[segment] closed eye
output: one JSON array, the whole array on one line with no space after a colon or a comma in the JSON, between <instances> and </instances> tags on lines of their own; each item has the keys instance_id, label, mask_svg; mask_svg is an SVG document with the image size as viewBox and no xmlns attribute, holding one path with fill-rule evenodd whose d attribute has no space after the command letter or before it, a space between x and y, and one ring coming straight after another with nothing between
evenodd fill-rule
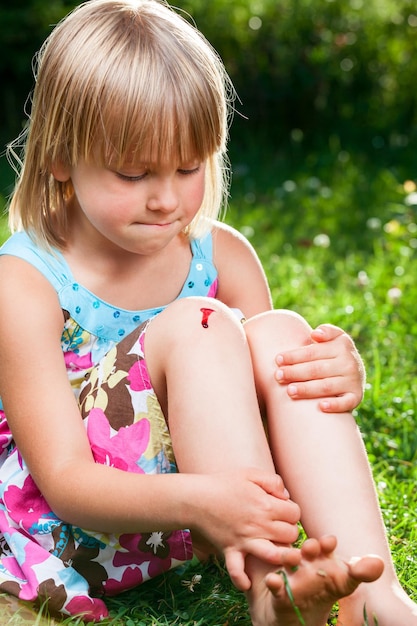
<instances>
[{"instance_id":1,"label":"closed eye","mask_svg":"<svg viewBox=\"0 0 417 626\"><path fill-rule=\"evenodd\" d=\"M126 175L119 172L115 172L117 177L121 179L122 180L129 182L137 182L142 180L146 177L147 173L147 172L144 173L139 175L133 176Z\"/></svg>"},{"instance_id":2,"label":"closed eye","mask_svg":"<svg viewBox=\"0 0 417 626\"><path fill-rule=\"evenodd\" d=\"M181 168L177 170L180 174L185 176L195 174L199 172L201 168L201 167L200 163L199 165L191 169Z\"/></svg>"},{"instance_id":3,"label":"closed eye","mask_svg":"<svg viewBox=\"0 0 417 626\"><path fill-rule=\"evenodd\" d=\"M114 172L116 176L120 179L124 181L131 182L138 182L144 180L151 172L148 170L144 170L141 174L133 175L125 174L119 171ZM199 164L192 168L178 168L177 172L182 176L187 176L195 174L199 172L201 168L201 164Z\"/></svg>"}]
</instances>

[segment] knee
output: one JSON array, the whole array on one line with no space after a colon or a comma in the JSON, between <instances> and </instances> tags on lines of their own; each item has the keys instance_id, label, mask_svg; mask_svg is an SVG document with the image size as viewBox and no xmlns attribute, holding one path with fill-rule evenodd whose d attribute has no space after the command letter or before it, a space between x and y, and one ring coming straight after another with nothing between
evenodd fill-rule
<instances>
[{"instance_id":1,"label":"knee","mask_svg":"<svg viewBox=\"0 0 417 626\"><path fill-rule=\"evenodd\" d=\"M217 320L224 321L227 323L236 324L239 318L235 315L231 309L220 301L210 297L198 296L192 296L190 297L180 298L168 305L161 315L161 320L164 316L167 319L173 319L184 322L191 322L199 327L209 322Z\"/></svg>"},{"instance_id":2,"label":"knee","mask_svg":"<svg viewBox=\"0 0 417 626\"><path fill-rule=\"evenodd\" d=\"M302 316L295 312L283 309L265 312L251 318L245 323L244 328L251 347L260 345L267 349L269 345L275 354L280 351L291 349L310 344L312 342L311 337L312 328Z\"/></svg>"},{"instance_id":3,"label":"knee","mask_svg":"<svg viewBox=\"0 0 417 626\"><path fill-rule=\"evenodd\" d=\"M188 343L191 339L204 331L210 330L210 335L214 334L236 332L244 336L242 325L238 316L228 307L214 298L194 296L179 299L168 305L152 322L151 326L169 341L179 342L186 339Z\"/></svg>"}]
</instances>

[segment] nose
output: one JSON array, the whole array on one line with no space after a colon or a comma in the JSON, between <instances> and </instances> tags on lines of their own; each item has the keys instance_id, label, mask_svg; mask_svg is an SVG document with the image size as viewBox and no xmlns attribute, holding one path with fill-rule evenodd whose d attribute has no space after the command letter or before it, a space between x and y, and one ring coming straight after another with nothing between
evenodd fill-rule
<instances>
[{"instance_id":1,"label":"nose","mask_svg":"<svg viewBox=\"0 0 417 626\"><path fill-rule=\"evenodd\" d=\"M168 177L158 177L154 180L148 196L147 204L147 208L152 211L160 211L165 213L169 213L175 210L178 206L179 200L175 182L172 178L167 176Z\"/></svg>"}]
</instances>

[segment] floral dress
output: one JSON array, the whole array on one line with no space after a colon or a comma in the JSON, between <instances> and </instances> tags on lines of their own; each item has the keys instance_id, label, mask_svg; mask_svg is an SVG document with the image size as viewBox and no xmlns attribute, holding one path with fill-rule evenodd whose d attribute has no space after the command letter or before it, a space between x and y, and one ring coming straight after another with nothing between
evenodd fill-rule
<instances>
[{"instance_id":1,"label":"floral dress","mask_svg":"<svg viewBox=\"0 0 417 626\"><path fill-rule=\"evenodd\" d=\"M41 603L47 600L50 613L69 615L84 614L86 619L97 622L108 614L103 598L131 588L192 558L192 545L189 530L116 535L89 531L67 523L56 516L36 486L14 441L0 399L0 592L6 592L25 600ZM79 404L81 415L96 463L113 466L125 471L146 474L176 472L176 467L167 425L150 382L143 349L147 321L163 310L129 311L116 308L101 300L75 281L63 256L57 249L49 252L36 246L25 233L16 233L0 248L0 254L18 256L36 267L51 283L57 291L63 313L62 349L69 380ZM210 233L203 240L191 240L192 259L188 277L178 298L199 295L215 297L217 288L217 273L212 261L212 239Z\"/></svg>"}]
</instances>

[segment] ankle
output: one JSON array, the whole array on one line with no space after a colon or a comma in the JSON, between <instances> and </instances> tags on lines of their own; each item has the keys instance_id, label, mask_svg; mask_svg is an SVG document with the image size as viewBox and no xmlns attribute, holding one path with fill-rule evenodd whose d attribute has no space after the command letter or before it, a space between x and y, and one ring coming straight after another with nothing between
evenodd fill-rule
<instances>
[{"instance_id":1,"label":"ankle","mask_svg":"<svg viewBox=\"0 0 417 626\"><path fill-rule=\"evenodd\" d=\"M398 624L409 626L417 626L417 606L407 595L400 585L394 582L386 586L374 583L362 585L351 595L340 600L339 605L339 614L337 626L363 626L365 611L369 626L392 626Z\"/></svg>"}]
</instances>

